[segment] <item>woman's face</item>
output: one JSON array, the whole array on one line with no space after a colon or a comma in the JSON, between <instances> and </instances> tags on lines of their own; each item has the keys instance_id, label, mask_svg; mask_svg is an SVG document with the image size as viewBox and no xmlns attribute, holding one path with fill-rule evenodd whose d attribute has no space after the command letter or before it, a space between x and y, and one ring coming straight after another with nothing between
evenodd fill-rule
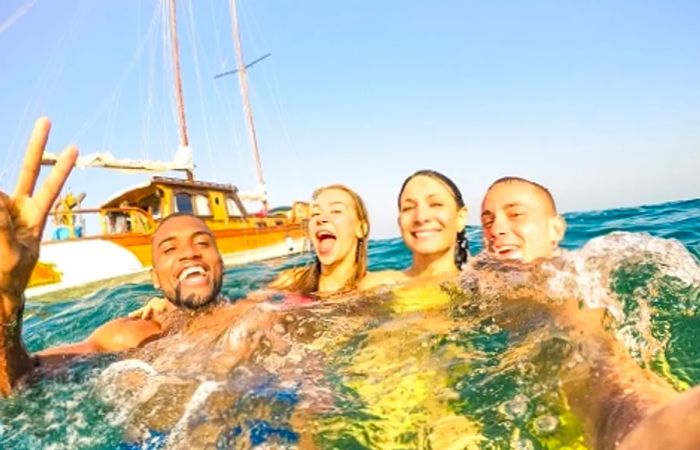
<instances>
[{"instance_id":1,"label":"woman's face","mask_svg":"<svg viewBox=\"0 0 700 450\"><path fill-rule=\"evenodd\" d=\"M458 231L462 230L466 223L466 208L459 208L451 191L443 182L428 176L418 175L411 179L406 185L399 200L399 217L398 222L404 242L414 255L434 255L443 254L448 251L454 251Z\"/></svg>"},{"instance_id":2,"label":"woman's face","mask_svg":"<svg viewBox=\"0 0 700 450\"><path fill-rule=\"evenodd\" d=\"M316 254L322 265L332 265L348 258L354 258L358 239L364 236L364 225L358 216L354 201L350 194L340 189L331 188L321 192L311 204L311 216L308 227L310 237L315 249Z\"/></svg>"}]
</instances>

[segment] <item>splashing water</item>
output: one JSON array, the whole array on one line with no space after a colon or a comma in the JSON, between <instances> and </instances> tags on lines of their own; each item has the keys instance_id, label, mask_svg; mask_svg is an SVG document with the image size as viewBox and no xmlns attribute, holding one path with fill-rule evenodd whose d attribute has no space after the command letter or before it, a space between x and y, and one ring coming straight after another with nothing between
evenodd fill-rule
<instances>
[{"instance_id":1,"label":"splashing water","mask_svg":"<svg viewBox=\"0 0 700 450\"><path fill-rule=\"evenodd\" d=\"M525 449L586 448L580 418L573 414L559 384L560 373L585 360L551 321L545 309L527 302L507 302L500 288L475 292L468 282L390 291L374 297L333 299L333 305L318 305L290 312L289 335L292 351L288 356L258 354L250 363L223 375L207 372L208 353L197 350L197 355L179 356L186 367L179 373L145 360L116 360L115 356L87 357L34 383L0 404L0 445L4 448L106 449L203 447L222 448L296 448L311 439L322 448L436 448ZM679 390L700 382L700 271L697 260L700 248L700 200L633 209L571 215L568 247L585 245L564 255L535 274L507 267L490 281L490 286L525 285L532 279L542 284L545 300L573 298L589 306L604 306L612 315L611 330L640 365L660 375ZM100 323L136 308L156 292L145 284L109 288L82 300L48 304L28 304L25 336L31 349L82 339ZM256 264L227 270L224 291L234 299L269 282L282 267L305 262L303 257L272 265ZM372 242L370 256L373 267L402 268L410 259L399 240ZM635 231L597 237L615 227ZM478 232L471 230L471 242L479 242ZM663 239L638 232L652 232ZM635 212L643 218L635 223Z\"/></svg>"}]
</instances>

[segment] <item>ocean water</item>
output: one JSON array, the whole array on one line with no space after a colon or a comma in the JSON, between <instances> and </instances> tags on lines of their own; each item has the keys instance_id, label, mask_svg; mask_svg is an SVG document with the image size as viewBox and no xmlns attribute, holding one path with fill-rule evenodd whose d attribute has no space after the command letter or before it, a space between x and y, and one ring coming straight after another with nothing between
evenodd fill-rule
<instances>
[{"instance_id":1,"label":"ocean water","mask_svg":"<svg viewBox=\"0 0 700 450\"><path fill-rule=\"evenodd\" d=\"M225 415L218 413L216 438L207 444L214 448L293 448L303 441L305 429L322 448L447 448L446 436L461 436L460 448L585 448L580 421L568 407L557 385L555 371L565 354L557 339L518 340L501 322L508 309L483 307L483 300L443 287L442 295L426 291L396 299L390 312L380 306L384 300L366 299L365 321L335 338L312 376L325 381L309 397L332 407L322 408L303 426L297 426L294 409L304 402L307 380L280 380L273 369L251 369L238 385ZM550 286L593 306L605 306L614 319L610 330L638 365L659 375L680 391L700 382L700 198L656 205L567 214L568 229L562 246L571 251L565 266L574 269L557 272ZM212 409L195 402L207 390L221 387L201 382L176 424L162 427L134 427L135 405L117 407L105 392L104 369L116 367L114 354L82 359L0 402L0 448L185 448L206 441L179 441L212 420ZM96 292L85 298L49 303L28 303L25 314L24 339L30 351L85 338L96 326L139 307L157 292L148 284L129 284ZM307 262L308 255L226 269L224 293L233 300L265 285L279 270ZM410 262L410 254L399 239L370 241L370 270L405 268ZM428 320L432 315L412 305L439 301L445 293L449 298L446 316ZM467 230L473 255L481 250L481 231L476 226ZM342 317L333 317L328 328L343 328ZM327 320L322 312L314 315L320 324Z\"/></svg>"}]
</instances>

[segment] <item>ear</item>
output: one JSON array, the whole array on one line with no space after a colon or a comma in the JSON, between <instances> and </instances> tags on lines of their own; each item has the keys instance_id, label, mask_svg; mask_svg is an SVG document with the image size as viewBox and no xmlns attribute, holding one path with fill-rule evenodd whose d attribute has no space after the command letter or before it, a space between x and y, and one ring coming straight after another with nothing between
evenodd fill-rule
<instances>
[{"instance_id":1,"label":"ear","mask_svg":"<svg viewBox=\"0 0 700 450\"><path fill-rule=\"evenodd\" d=\"M153 285L155 289L160 290L161 287L160 284L158 277L154 269L152 268L151 267L150 272L151 280Z\"/></svg>"},{"instance_id":2,"label":"ear","mask_svg":"<svg viewBox=\"0 0 700 450\"><path fill-rule=\"evenodd\" d=\"M358 225L356 229L356 237L359 239L363 239L367 237L369 227L367 222L365 221L361 221Z\"/></svg>"},{"instance_id":3,"label":"ear","mask_svg":"<svg viewBox=\"0 0 700 450\"><path fill-rule=\"evenodd\" d=\"M460 208L457 214L457 229L461 231L462 230L466 227L467 223L468 215L468 209L465 205L464 207Z\"/></svg>"},{"instance_id":4,"label":"ear","mask_svg":"<svg viewBox=\"0 0 700 450\"><path fill-rule=\"evenodd\" d=\"M562 216L558 215L550 219L550 238L554 246L558 246L560 242L563 238L567 227L565 219Z\"/></svg>"}]
</instances>

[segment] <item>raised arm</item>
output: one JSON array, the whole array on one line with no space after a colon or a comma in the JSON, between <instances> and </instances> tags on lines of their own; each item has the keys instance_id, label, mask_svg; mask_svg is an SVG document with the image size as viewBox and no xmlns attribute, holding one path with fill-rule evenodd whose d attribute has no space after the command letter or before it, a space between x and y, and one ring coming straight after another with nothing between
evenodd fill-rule
<instances>
[{"instance_id":1,"label":"raised arm","mask_svg":"<svg viewBox=\"0 0 700 450\"><path fill-rule=\"evenodd\" d=\"M41 161L50 130L50 121L46 118L40 118L36 123L27 147L24 160L14 192L10 195L0 191L0 393L8 395L21 377L31 369L32 361L22 342L22 322L24 306L24 292L39 255L40 243L49 212L73 167L77 156L77 149L73 146L67 147L62 153L41 187L35 193L35 188L40 171Z\"/></svg>"}]
</instances>

